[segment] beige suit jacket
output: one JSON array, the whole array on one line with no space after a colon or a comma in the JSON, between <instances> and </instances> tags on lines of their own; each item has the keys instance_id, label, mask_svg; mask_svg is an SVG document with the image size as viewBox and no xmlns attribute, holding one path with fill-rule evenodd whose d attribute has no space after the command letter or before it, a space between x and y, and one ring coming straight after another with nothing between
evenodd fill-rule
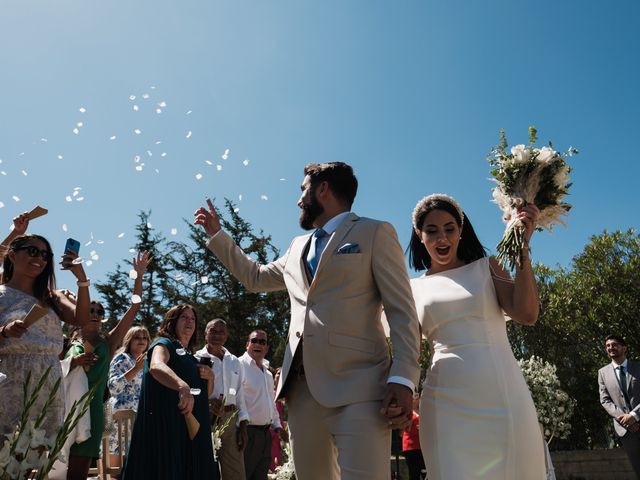
<instances>
[{"instance_id":1,"label":"beige suit jacket","mask_svg":"<svg viewBox=\"0 0 640 480\"><path fill-rule=\"evenodd\" d=\"M631 360L628 360L627 365L628 370L627 379L627 391L631 406L631 409L627 408L625 400L613 366L611 363L600 369L598 373L599 390L601 403L605 409L613 419L614 428L618 436L623 437L627 432L626 428L621 425L616 419L618 416L633 412L640 414L640 362Z\"/></svg>"},{"instance_id":2,"label":"beige suit jacket","mask_svg":"<svg viewBox=\"0 0 640 480\"><path fill-rule=\"evenodd\" d=\"M278 396L289 374L292 360L300 340L304 336L303 363L310 392L319 403L327 407L334 407L383 398L389 376L402 376L417 385L419 378L420 331L402 251L394 228L388 223L359 217L351 212L338 227L331 237L322 255L314 279L309 283L304 257L311 234L296 237L282 257L266 265L258 264L248 257L225 232L221 231L209 240L207 246L249 291L270 291L288 289L292 312ZM380 318L383 306L388 320L394 355L392 360ZM348 243L357 246L354 253L338 253L339 248Z\"/></svg>"}]
</instances>

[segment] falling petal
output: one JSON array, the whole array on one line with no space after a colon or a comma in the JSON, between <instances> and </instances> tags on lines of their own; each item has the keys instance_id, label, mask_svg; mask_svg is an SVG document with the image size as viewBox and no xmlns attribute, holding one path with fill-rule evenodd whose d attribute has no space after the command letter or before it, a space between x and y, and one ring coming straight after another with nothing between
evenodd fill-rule
<instances>
[{"instance_id":1,"label":"falling petal","mask_svg":"<svg viewBox=\"0 0 640 480\"><path fill-rule=\"evenodd\" d=\"M235 212L233 213L237 213L241 210L240 209L236 207L236 209L235 207L233 211Z\"/></svg>"},{"instance_id":2,"label":"falling petal","mask_svg":"<svg viewBox=\"0 0 640 480\"><path fill-rule=\"evenodd\" d=\"M249 162L249 161L250 160L246 159L242 162L244 166L248 166Z\"/></svg>"},{"instance_id":3,"label":"falling petal","mask_svg":"<svg viewBox=\"0 0 640 480\"><path fill-rule=\"evenodd\" d=\"M44 143L47 143L48 141L48 139L46 138L41 138L40 141Z\"/></svg>"},{"instance_id":4,"label":"falling petal","mask_svg":"<svg viewBox=\"0 0 640 480\"><path fill-rule=\"evenodd\" d=\"M74 128L73 131L73 133L77 135L79 134L79 130L78 128Z\"/></svg>"},{"instance_id":5,"label":"falling petal","mask_svg":"<svg viewBox=\"0 0 640 480\"><path fill-rule=\"evenodd\" d=\"M171 231L171 235L175 235L173 236L177 235L178 231L177 228L172 228Z\"/></svg>"},{"instance_id":6,"label":"falling petal","mask_svg":"<svg viewBox=\"0 0 640 480\"><path fill-rule=\"evenodd\" d=\"M134 95L130 95L129 98L129 100L135 100L136 98L136 96Z\"/></svg>"},{"instance_id":7,"label":"falling petal","mask_svg":"<svg viewBox=\"0 0 640 480\"><path fill-rule=\"evenodd\" d=\"M162 143L162 142L163 141L159 140L154 143L157 145L158 145Z\"/></svg>"},{"instance_id":8,"label":"falling petal","mask_svg":"<svg viewBox=\"0 0 640 480\"><path fill-rule=\"evenodd\" d=\"M153 153L149 150L146 151L146 152L149 157L152 157L153 155Z\"/></svg>"},{"instance_id":9,"label":"falling petal","mask_svg":"<svg viewBox=\"0 0 640 480\"><path fill-rule=\"evenodd\" d=\"M24 170L21 171L24 176L26 176L29 174Z\"/></svg>"},{"instance_id":10,"label":"falling petal","mask_svg":"<svg viewBox=\"0 0 640 480\"><path fill-rule=\"evenodd\" d=\"M192 112L192 110L190 110L186 112L186 115L190 115Z\"/></svg>"},{"instance_id":11,"label":"falling petal","mask_svg":"<svg viewBox=\"0 0 640 480\"><path fill-rule=\"evenodd\" d=\"M134 155L134 161L135 163L139 163L141 159L140 155Z\"/></svg>"},{"instance_id":12,"label":"falling petal","mask_svg":"<svg viewBox=\"0 0 640 480\"><path fill-rule=\"evenodd\" d=\"M200 278L202 284L207 284L209 281L208 276L202 276L201 279Z\"/></svg>"},{"instance_id":13,"label":"falling petal","mask_svg":"<svg viewBox=\"0 0 640 480\"><path fill-rule=\"evenodd\" d=\"M73 191L74 189L74 191L78 191L82 189L82 187L74 187Z\"/></svg>"},{"instance_id":14,"label":"falling petal","mask_svg":"<svg viewBox=\"0 0 640 480\"><path fill-rule=\"evenodd\" d=\"M240 194L238 195L239 201L242 201L242 194Z\"/></svg>"},{"instance_id":15,"label":"falling petal","mask_svg":"<svg viewBox=\"0 0 640 480\"><path fill-rule=\"evenodd\" d=\"M76 126L79 128L82 128L83 126L83 122L77 122Z\"/></svg>"},{"instance_id":16,"label":"falling petal","mask_svg":"<svg viewBox=\"0 0 640 480\"><path fill-rule=\"evenodd\" d=\"M119 234L118 234L117 238L123 238L125 235L125 233L123 232Z\"/></svg>"},{"instance_id":17,"label":"falling petal","mask_svg":"<svg viewBox=\"0 0 640 480\"><path fill-rule=\"evenodd\" d=\"M91 260L87 260L85 263L86 266L89 267L93 264L93 261Z\"/></svg>"},{"instance_id":18,"label":"falling petal","mask_svg":"<svg viewBox=\"0 0 640 480\"><path fill-rule=\"evenodd\" d=\"M56 157L60 160L64 159L63 158L63 155L60 154Z\"/></svg>"},{"instance_id":19,"label":"falling petal","mask_svg":"<svg viewBox=\"0 0 640 480\"><path fill-rule=\"evenodd\" d=\"M91 259L94 261L98 261L99 260L99 256L96 252L96 254L91 255Z\"/></svg>"},{"instance_id":20,"label":"falling petal","mask_svg":"<svg viewBox=\"0 0 640 480\"><path fill-rule=\"evenodd\" d=\"M68 230L68 228L67 224L63 224L62 226L62 230L65 232L69 231Z\"/></svg>"},{"instance_id":21,"label":"falling petal","mask_svg":"<svg viewBox=\"0 0 640 480\"><path fill-rule=\"evenodd\" d=\"M280 178L280 181L286 181L286 178Z\"/></svg>"},{"instance_id":22,"label":"falling petal","mask_svg":"<svg viewBox=\"0 0 640 480\"><path fill-rule=\"evenodd\" d=\"M197 388L190 388L190 393L195 396L200 395L201 391L201 389Z\"/></svg>"},{"instance_id":23,"label":"falling petal","mask_svg":"<svg viewBox=\"0 0 640 480\"><path fill-rule=\"evenodd\" d=\"M129 278L135 280L138 278L138 273L135 269L131 269L129 273Z\"/></svg>"},{"instance_id":24,"label":"falling petal","mask_svg":"<svg viewBox=\"0 0 640 480\"><path fill-rule=\"evenodd\" d=\"M70 195L67 195L65 198L67 202L72 202L73 199L72 198Z\"/></svg>"},{"instance_id":25,"label":"falling petal","mask_svg":"<svg viewBox=\"0 0 640 480\"><path fill-rule=\"evenodd\" d=\"M12 198L15 202L19 202L20 200L21 199L17 196L13 195Z\"/></svg>"},{"instance_id":26,"label":"falling petal","mask_svg":"<svg viewBox=\"0 0 640 480\"><path fill-rule=\"evenodd\" d=\"M97 240L97 242L95 243L99 244L103 244L105 243L104 240Z\"/></svg>"},{"instance_id":27,"label":"falling petal","mask_svg":"<svg viewBox=\"0 0 640 480\"><path fill-rule=\"evenodd\" d=\"M92 243L92 241L91 240L87 241L84 245L85 247L91 245Z\"/></svg>"},{"instance_id":28,"label":"falling petal","mask_svg":"<svg viewBox=\"0 0 640 480\"><path fill-rule=\"evenodd\" d=\"M142 97L143 99L147 99L149 98L149 94L147 93L143 94Z\"/></svg>"},{"instance_id":29,"label":"falling petal","mask_svg":"<svg viewBox=\"0 0 640 480\"><path fill-rule=\"evenodd\" d=\"M85 259L82 257L78 257L74 259L73 259L71 263L75 265L81 264L85 262Z\"/></svg>"},{"instance_id":30,"label":"falling petal","mask_svg":"<svg viewBox=\"0 0 640 480\"><path fill-rule=\"evenodd\" d=\"M158 175L160 173L159 169L156 168L155 171Z\"/></svg>"},{"instance_id":31,"label":"falling petal","mask_svg":"<svg viewBox=\"0 0 640 480\"><path fill-rule=\"evenodd\" d=\"M134 104L132 108L133 108L134 111L138 111L139 109L138 105L136 105Z\"/></svg>"},{"instance_id":32,"label":"falling petal","mask_svg":"<svg viewBox=\"0 0 640 480\"><path fill-rule=\"evenodd\" d=\"M218 165L220 164L216 165L216 167L217 171L221 171L222 169L222 165Z\"/></svg>"},{"instance_id":33,"label":"falling petal","mask_svg":"<svg viewBox=\"0 0 640 480\"><path fill-rule=\"evenodd\" d=\"M134 248L130 248L132 249L129 249L129 253L135 253L135 249Z\"/></svg>"},{"instance_id":34,"label":"falling petal","mask_svg":"<svg viewBox=\"0 0 640 480\"><path fill-rule=\"evenodd\" d=\"M260 196L261 200L266 200L264 201L268 200L268 196L263 194L263 195Z\"/></svg>"},{"instance_id":35,"label":"falling petal","mask_svg":"<svg viewBox=\"0 0 640 480\"><path fill-rule=\"evenodd\" d=\"M197 180L201 180L203 176L203 175L199 173L195 175L195 177Z\"/></svg>"},{"instance_id":36,"label":"falling petal","mask_svg":"<svg viewBox=\"0 0 640 480\"><path fill-rule=\"evenodd\" d=\"M117 137L114 135L113 134L110 138L111 141L112 139L112 141L116 139Z\"/></svg>"},{"instance_id":37,"label":"falling petal","mask_svg":"<svg viewBox=\"0 0 640 480\"><path fill-rule=\"evenodd\" d=\"M86 108L82 107L80 107L79 110L80 113L84 113L86 112Z\"/></svg>"},{"instance_id":38,"label":"falling petal","mask_svg":"<svg viewBox=\"0 0 640 480\"><path fill-rule=\"evenodd\" d=\"M131 298L132 305L133 304L138 304L142 302L142 300L140 296L136 294L133 294Z\"/></svg>"},{"instance_id":39,"label":"falling petal","mask_svg":"<svg viewBox=\"0 0 640 480\"><path fill-rule=\"evenodd\" d=\"M158 114L162 114L162 109L158 108L156 108L156 113Z\"/></svg>"},{"instance_id":40,"label":"falling petal","mask_svg":"<svg viewBox=\"0 0 640 480\"><path fill-rule=\"evenodd\" d=\"M73 194L71 194L75 197L79 194L79 190L74 190Z\"/></svg>"},{"instance_id":41,"label":"falling petal","mask_svg":"<svg viewBox=\"0 0 640 480\"><path fill-rule=\"evenodd\" d=\"M0 201L0 208L4 208L5 204L4 203Z\"/></svg>"},{"instance_id":42,"label":"falling petal","mask_svg":"<svg viewBox=\"0 0 640 480\"><path fill-rule=\"evenodd\" d=\"M213 165L211 161L209 160L205 160L205 163L209 165Z\"/></svg>"},{"instance_id":43,"label":"falling petal","mask_svg":"<svg viewBox=\"0 0 640 480\"><path fill-rule=\"evenodd\" d=\"M158 106L163 108L167 106L167 105L165 101L161 101L158 105Z\"/></svg>"},{"instance_id":44,"label":"falling petal","mask_svg":"<svg viewBox=\"0 0 640 480\"><path fill-rule=\"evenodd\" d=\"M138 165L134 168L138 171L142 171L143 169L143 165L145 164L140 164L142 165Z\"/></svg>"},{"instance_id":45,"label":"falling petal","mask_svg":"<svg viewBox=\"0 0 640 480\"><path fill-rule=\"evenodd\" d=\"M152 225L149 221L147 224L147 228L151 229L152 227Z\"/></svg>"},{"instance_id":46,"label":"falling petal","mask_svg":"<svg viewBox=\"0 0 640 480\"><path fill-rule=\"evenodd\" d=\"M192 131L188 131L186 135L187 140L188 139L191 138L192 134Z\"/></svg>"},{"instance_id":47,"label":"falling petal","mask_svg":"<svg viewBox=\"0 0 640 480\"><path fill-rule=\"evenodd\" d=\"M76 201L80 202L84 200L84 197L78 197L77 196Z\"/></svg>"},{"instance_id":48,"label":"falling petal","mask_svg":"<svg viewBox=\"0 0 640 480\"><path fill-rule=\"evenodd\" d=\"M182 356L186 355L186 350L183 348L180 348L176 349L176 354L180 356Z\"/></svg>"},{"instance_id":49,"label":"falling petal","mask_svg":"<svg viewBox=\"0 0 640 480\"><path fill-rule=\"evenodd\" d=\"M166 152L162 152L161 155L161 157L166 157L167 155L167 153Z\"/></svg>"},{"instance_id":50,"label":"falling petal","mask_svg":"<svg viewBox=\"0 0 640 480\"><path fill-rule=\"evenodd\" d=\"M141 130L137 128L135 130L134 128L134 132L136 135L140 135L141 134Z\"/></svg>"}]
</instances>

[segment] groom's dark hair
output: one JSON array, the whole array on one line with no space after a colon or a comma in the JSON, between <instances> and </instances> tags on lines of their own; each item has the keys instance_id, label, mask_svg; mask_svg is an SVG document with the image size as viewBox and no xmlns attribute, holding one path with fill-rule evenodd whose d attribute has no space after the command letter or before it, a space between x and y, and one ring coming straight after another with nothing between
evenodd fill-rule
<instances>
[{"instance_id":1,"label":"groom's dark hair","mask_svg":"<svg viewBox=\"0 0 640 480\"><path fill-rule=\"evenodd\" d=\"M358 182L354 174L351 166L342 162L330 162L326 163L316 163L308 164L304 169L305 176L309 176L311 181L311 186L314 188L319 184L324 181L328 183L331 191L336 198L351 208L357 192Z\"/></svg>"},{"instance_id":2,"label":"groom's dark hair","mask_svg":"<svg viewBox=\"0 0 640 480\"><path fill-rule=\"evenodd\" d=\"M615 334L609 334L605 339L605 343L610 340L614 340L618 343L623 346L627 346L627 344L623 337L619 335Z\"/></svg>"}]
</instances>

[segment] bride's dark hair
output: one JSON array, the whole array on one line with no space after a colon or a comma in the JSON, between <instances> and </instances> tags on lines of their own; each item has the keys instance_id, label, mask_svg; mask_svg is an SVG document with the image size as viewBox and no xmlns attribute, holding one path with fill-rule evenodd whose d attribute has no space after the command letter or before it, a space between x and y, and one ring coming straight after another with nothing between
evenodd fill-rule
<instances>
[{"instance_id":1,"label":"bride's dark hair","mask_svg":"<svg viewBox=\"0 0 640 480\"><path fill-rule=\"evenodd\" d=\"M452 215L459 228L462 224L461 238L457 250L457 257L467 264L484 257L487 256L486 250L480 242L475 232L467 215L463 212L462 214L464 218L461 218L459 213L455 206L445 200L434 198L425 203L419 214L415 220L416 228L412 228L410 242L405 252L409 257L409 262L412 268L417 271L428 270L431 266L431 258L427 250L416 233L415 229L421 230L427 215L434 210L442 210Z\"/></svg>"}]
</instances>

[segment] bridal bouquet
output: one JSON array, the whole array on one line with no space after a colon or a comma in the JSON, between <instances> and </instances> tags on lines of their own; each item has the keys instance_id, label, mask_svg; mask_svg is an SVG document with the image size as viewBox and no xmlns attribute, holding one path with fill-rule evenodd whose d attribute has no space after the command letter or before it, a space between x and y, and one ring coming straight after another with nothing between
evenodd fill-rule
<instances>
[{"instance_id":1,"label":"bridal bouquet","mask_svg":"<svg viewBox=\"0 0 640 480\"><path fill-rule=\"evenodd\" d=\"M576 402L562 388L556 373L556 367L536 356L533 356L527 360L519 360L519 364L532 396L536 409L539 422L543 425L544 436L548 444L554 438L566 439L571 431L570 419L573 413Z\"/></svg>"},{"instance_id":2,"label":"bridal bouquet","mask_svg":"<svg viewBox=\"0 0 640 480\"><path fill-rule=\"evenodd\" d=\"M31 392L29 390L31 379L31 373L28 374L23 387L24 409L14 432L6 437L0 449L0 480L26 479L32 470L37 471L35 479L42 480L46 478L56 459L62 456L61 451L68 437L88 408L95 392L95 387L81 397L80 401L73 404L61 428L57 433L47 437L44 429L40 428L60 386L61 378L55 383L42 409L33 420L30 413L40 394L46 379L50 376L51 366L44 373Z\"/></svg>"},{"instance_id":3,"label":"bridal bouquet","mask_svg":"<svg viewBox=\"0 0 640 480\"><path fill-rule=\"evenodd\" d=\"M503 221L507 224L502 238L497 247L497 258L502 265L512 270L522 264L524 248L528 248L524 238L525 227L516 216L518 209L532 202L541 210L535 229L550 231L556 223L564 224L563 218L572 206L562 200L571 186L568 175L572 169L565 160L579 152L571 146L564 154L554 150L551 145L540 148L535 146L537 132L535 127L529 127L529 145L518 144L507 151L508 143L503 130L500 131L500 143L492 149L487 159L492 167L491 173L497 185L493 189L493 198L503 212Z\"/></svg>"}]
</instances>

